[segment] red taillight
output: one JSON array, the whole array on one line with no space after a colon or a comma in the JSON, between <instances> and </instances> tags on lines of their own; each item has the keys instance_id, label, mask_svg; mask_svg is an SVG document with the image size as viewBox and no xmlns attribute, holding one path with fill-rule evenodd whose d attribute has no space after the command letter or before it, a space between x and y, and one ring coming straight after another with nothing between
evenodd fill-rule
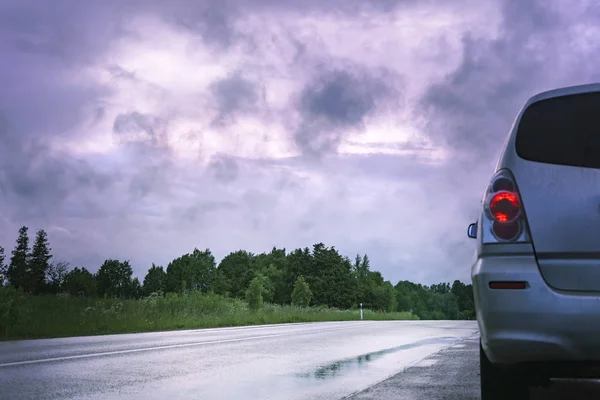
<instances>
[{"instance_id":1,"label":"red taillight","mask_svg":"<svg viewBox=\"0 0 600 400\"><path fill-rule=\"evenodd\" d=\"M495 194L490 201L490 205L489 206L491 214L499 223L506 223L514 221L519 216L520 210L520 204L518 194L506 191L502 191Z\"/></svg>"},{"instance_id":2,"label":"red taillight","mask_svg":"<svg viewBox=\"0 0 600 400\"><path fill-rule=\"evenodd\" d=\"M501 223L495 220L492 225L492 230L496 237L503 240L511 240L518 236L521 232L521 227L518 221L509 222L507 223Z\"/></svg>"},{"instance_id":3,"label":"red taillight","mask_svg":"<svg viewBox=\"0 0 600 400\"><path fill-rule=\"evenodd\" d=\"M531 239L523 202L515 178L510 170L505 168L497 171L492 178L487 188L483 202L483 213L480 220L482 225L479 229L482 244L505 244L528 243Z\"/></svg>"}]
</instances>

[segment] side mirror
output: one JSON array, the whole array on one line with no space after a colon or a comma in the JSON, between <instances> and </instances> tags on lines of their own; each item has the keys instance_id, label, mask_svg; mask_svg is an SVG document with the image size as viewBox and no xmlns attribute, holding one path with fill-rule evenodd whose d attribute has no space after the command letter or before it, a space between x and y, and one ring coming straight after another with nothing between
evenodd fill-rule
<instances>
[{"instance_id":1,"label":"side mirror","mask_svg":"<svg viewBox=\"0 0 600 400\"><path fill-rule=\"evenodd\" d=\"M468 226L467 233L468 237L473 239L477 238L477 223L473 223Z\"/></svg>"}]
</instances>

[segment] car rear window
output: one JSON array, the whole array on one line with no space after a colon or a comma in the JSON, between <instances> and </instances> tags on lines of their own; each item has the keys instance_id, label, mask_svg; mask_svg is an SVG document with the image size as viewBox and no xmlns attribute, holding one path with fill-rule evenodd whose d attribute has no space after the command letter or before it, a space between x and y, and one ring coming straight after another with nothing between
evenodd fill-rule
<instances>
[{"instance_id":1,"label":"car rear window","mask_svg":"<svg viewBox=\"0 0 600 400\"><path fill-rule=\"evenodd\" d=\"M524 111L517 130L516 141L516 151L520 158L532 161L570 166L593 168L600 168L600 92L563 96L539 101L532 104Z\"/></svg>"}]
</instances>

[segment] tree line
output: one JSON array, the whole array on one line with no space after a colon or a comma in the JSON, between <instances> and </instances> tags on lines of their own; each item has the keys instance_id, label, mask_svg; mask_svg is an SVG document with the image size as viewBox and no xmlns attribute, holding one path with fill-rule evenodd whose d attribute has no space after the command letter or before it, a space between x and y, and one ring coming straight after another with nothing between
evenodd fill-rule
<instances>
[{"instance_id":1,"label":"tree line","mask_svg":"<svg viewBox=\"0 0 600 400\"><path fill-rule=\"evenodd\" d=\"M339 253L337 249L318 243L309 248L298 248L291 251L274 247L270 252L257 254L242 250L233 251L218 263L209 249L202 250L196 249L172 260L165 268L154 264L149 268L142 282L134 276L129 260L106 259L94 274L82 266L71 267L65 261L54 261L46 231L38 230L31 248L27 227L23 226L19 230L15 246L9 258L0 246L0 284L12 287L34 295L67 293L76 296L136 299L147 296L196 291L246 299L252 308L260 308L264 302L279 304L292 304L300 306L324 306L345 309L359 307L386 312L411 311L423 319L474 319L474 308L472 288L456 279L452 285L445 283L428 286L400 280L395 286L377 271L372 270L368 254L356 255L353 260Z\"/></svg>"}]
</instances>

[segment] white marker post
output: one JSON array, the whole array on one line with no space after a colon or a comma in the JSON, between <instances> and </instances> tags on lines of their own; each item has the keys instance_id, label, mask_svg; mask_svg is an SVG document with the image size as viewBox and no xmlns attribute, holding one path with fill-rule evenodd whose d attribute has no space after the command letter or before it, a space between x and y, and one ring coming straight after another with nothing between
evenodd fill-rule
<instances>
[{"instance_id":1,"label":"white marker post","mask_svg":"<svg viewBox=\"0 0 600 400\"><path fill-rule=\"evenodd\" d=\"M360 303L360 320L363 320L363 316L362 303Z\"/></svg>"}]
</instances>

